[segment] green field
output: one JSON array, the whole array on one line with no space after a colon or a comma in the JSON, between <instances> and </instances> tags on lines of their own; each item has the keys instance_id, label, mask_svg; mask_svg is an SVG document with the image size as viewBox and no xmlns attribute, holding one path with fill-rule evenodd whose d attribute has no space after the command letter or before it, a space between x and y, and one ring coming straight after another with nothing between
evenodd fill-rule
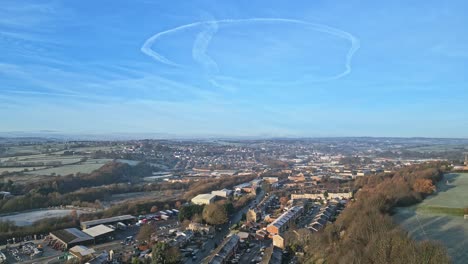
<instances>
[{"instance_id":1,"label":"green field","mask_svg":"<svg viewBox=\"0 0 468 264\"><path fill-rule=\"evenodd\" d=\"M397 208L394 219L408 231L409 235L416 239L421 240L427 239L439 241L447 247L449 253L453 259L454 263L465 263L468 258L468 220L463 219L463 208L468 208L468 173L462 173L458 174L447 174L442 181L438 183L436 194L427 198L421 203L415 206L404 208Z\"/></svg>"},{"instance_id":2,"label":"green field","mask_svg":"<svg viewBox=\"0 0 468 264\"><path fill-rule=\"evenodd\" d=\"M464 208L468 207L468 173L453 173L451 174L446 174L443 180L437 184L437 194L429 197L425 199L423 203L420 204L420 206L446 207L455 208Z\"/></svg>"},{"instance_id":3,"label":"green field","mask_svg":"<svg viewBox=\"0 0 468 264\"><path fill-rule=\"evenodd\" d=\"M17 156L27 154L41 154L41 153L58 151L65 148L65 144L61 143L48 143L46 144L31 145L17 146L8 146L5 152L1 153L3 157L4 156Z\"/></svg>"},{"instance_id":4,"label":"green field","mask_svg":"<svg viewBox=\"0 0 468 264\"><path fill-rule=\"evenodd\" d=\"M4 173L5 172L10 172L8 173L17 172L21 172L25 170L26 169L30 171L33 170L38 170L46 168L44 167L7 167L3 168L0 168L0 174Z\"/></svg>"},{"instance_id":5,"label":"green field","mask_svg":"<svg viewBox=\"0 0 468 264\"><path fill-rule=\"evenodd\" d=\"M113 160L107 159L93 159L79 164L67 165L39 170L27 172L26 174L33 175L52 175L52 174L64 176L66 175L80 173L89 173L102 167L106 163Z\"/></svg>"},{"instance_id":6,"label":"green field","mask_svg":"<svg viewBox=\"0 0 468 264\"><path fill-rule=\"evenodd\" d=\"M0 161L4 162L8 161L21 162L48 162L59 161L63 163L64 164L70 164L79 162L84 156L62 156L58 155L42 154L38 154L36 155L19 156L12 158L4 158L0 159Z\"/></svg>"},{"instance_id":7,"label":"green field","mask_svg":"<svg viewBox=\"0 0 468 264\"><path fill-rule=\"evenodd\" d=\"M15 180L27 180L27 175L34 176L67 175L79 173L90 173L93 171L98 169L111 160L112 159L89 159L84 162L80 162L84 158L90 158L84 155L63 156L63 151L53 153L29 155L10 157L0 159L1 162L12 162L19 163L19 166L13 167L4 167L0 168L0 173L8 171L9 172L23 172L25 168L29 170L19 179L18 177L12 178ZM28 163L34 163L36 162L43 162L45 166L27 167ZM51 162L61 162L61 166L54 166L46 165ZM91 150L105 149L100 147L98 148L88 148Z\"/></svg>"},{"instance_id":8,"label":"green field","mask_svg":"<svg viewBox=\"0 0 468 264\"><path fill-rule=\"evenodd\" d=\"M442 215L463 216L465 215L463 214L468 214L468 209L462 208L445 207L435 206L418 206L416 210L417 210L418 213L423 214Z\"/></svg>"}]
</instances>

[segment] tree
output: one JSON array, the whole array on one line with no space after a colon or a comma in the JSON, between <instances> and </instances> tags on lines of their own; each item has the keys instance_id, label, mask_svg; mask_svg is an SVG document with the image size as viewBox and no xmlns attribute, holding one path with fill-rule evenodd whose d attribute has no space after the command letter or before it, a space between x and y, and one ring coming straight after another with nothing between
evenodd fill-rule
<instances>
[{"instance_id":1,"label":"tree","mask_svg":"<svg viewBox=\"0 0 468 264\"><path fill-rule=\"evenodd\" d=\"M159 242L153 247L152 252L152 263L155 264L172 264L179 263L181 258L180 252L177 248L173 247L171 247L167 244L163 242Z\"/></svg>"},{"instance_id":2,"label":"tree","mask_svg":"<svg viewBox=\"0 0 468 264\"><path fill-rule=\"evenodd\" d=\"M197 213L198 214L194 214L191 218L192 221L196 223L202 223L203 219L201 215Z\"/></svg>"},{"instance_id":3,"label":"tree","mask_svg":"<svg viewBox=\"0 0 468 264\"><path fill-rule=\"evenodd\" d=\"M191 204L192 205L188 205L182 206L179 210L179 216L178 214L179 221L182 221L186 219L192 219L193 221L192 217L196 214L201 214L203 211L204 206L203 205Z\"/></svg>"},{"instance_id":4,"label":"tree","mask_svg":"<svg viewBox=\"0 0 468 264\"><path fill-rule=\"evenodd\" d=\"M175 206L178 210L182 205L180 201L176 201Z\"/></svg>"},{"instance_id":5,"label":"tree","mask_svg":"<svg viewBox=\"0 0 468 264\"><path fill-rule=\"evenodd\" d=\"M158 207L155 205L151 207L150 212L152 213L156 213L158 211Z\"/></svg>"},{"instance_id":6,"label":"tree","mask_svg":"<svg viewBox=\"0 0 468 264\"><path fill-rule=\"evenodd\" d=\"M282 196L284 197L280 197L279 201L282 207L284 208L286 205L288 201L288 197Z\"/></svg>"},{"instance_id":7,"label":"tree","mask_svg":"<svg viewBox=\"0 0 468 264\"><path fill-rule=\"evenodd\" d=\"M218 225L226 223L228 219L227 213L225 207L221 205L215 204L210 204L206 206L205 207L202 214L203 215L203 219L209 224L214 225Z\"/></svg>"},{"instance_id":8,"label":"tree","mask_svg":"<svg viewBox=\"0 0 468 264\"><path fill-rule=\"evenodd\" d=\"M416 179L413 186L414 191L424 194L429 194L433 193L436 189L432 182L432 180L428 179Z\"/></svg>"},{"instance_id":9,"label":"tree","mask_svg":"<svg viewBox=\"0 0 468 264\"><path fill-rule=\"evenodd\" d=\"M137 239L140 241L144 241L149 242L151 241L151 237L154 232L155 232L155 228L150 224L144 224L140 229L137 235Z\"/></svg>"}]
</instances>

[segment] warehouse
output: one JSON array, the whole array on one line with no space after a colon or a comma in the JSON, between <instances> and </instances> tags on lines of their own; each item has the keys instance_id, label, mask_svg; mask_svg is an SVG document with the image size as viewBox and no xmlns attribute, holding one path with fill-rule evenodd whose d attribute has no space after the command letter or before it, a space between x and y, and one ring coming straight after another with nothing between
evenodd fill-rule
<instances>
[{"instance_id":1,"label":"warehouse","mask_svg":"<svg viewBox=\"0 0 468 264\"><path fill-rule=\"evenodd\" d=\"M104 242L108 240L112 240L110 238L112 237L114 233L114 229L111 228L105 225L99 225L94 227L93 227L83 230L83 232L94 238L95 243Z\"/></svg>"},{"instance_id":2,"label":"warehouse","mask_svg":"<svg viewBox=\"0 0 468 264\"><path fill-rule=\"evenodd\" d=\"M70 228L51 232L50 234L51 240L50 244L55 248L59 249L62 248L68 249L76 245L85 245L94 243L94 238L87 234L81 231L76 228Z\"/></svg>"},{"instance_id":3,"label":"warehouse","mask_svg":"<svg viewBox=\"0 0 468 264\"><path fill-rule=\"evenodd\" d=\"M95 250L93 249L88 248L84 246L83 246L80 245L72 247L69 251L70 255L68 256L68 260L75 258L81 263L85 260L94 258L94 256Z\"/></svg>"},{"instance_id":4,"label":"warehouse","mask_svg":"<svg viewBox=\"0 0 468 264\"><path fill-rule=\"evenodd\" d=\"M213 194L200 194L193 198L192 198L191 202L195 204L202 205L211 204L215 202L217 195Z\"/></svg>"},{"instance_id":5,"label":"warehouse","mask_svg":"<svg viewBox=\"0 0 468 264\"><path fill-rule=\"evenodd\" d=\"M134 216L128 215L121 215L123 216L118 216L109 218L94 220L82 222L81 226L84 231L85 229L100 225L113 225L118 223L121 222L125 224L132 224L136 222L136 218Z\"/></svg>"}]
</instances>

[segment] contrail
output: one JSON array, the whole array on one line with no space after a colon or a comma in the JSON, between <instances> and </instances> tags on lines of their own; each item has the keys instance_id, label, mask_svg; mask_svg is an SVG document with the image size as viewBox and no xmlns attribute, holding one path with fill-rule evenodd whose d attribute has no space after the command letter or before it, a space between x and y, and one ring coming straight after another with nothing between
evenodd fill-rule
<instances>
[{"instance_id":1,"label":"contrail","mask_svg":"<svg viewBox=\"0 0 468 264\"><path fill-rule=\"evenodd\" d=\"M207 72L214 73L218 73L218 68L217 64L206 52L209 44L213 36L218 30L218 23L209 23L207 28L203 31L197 35L192 51L192 55L193 59L204 67Z\"/></svg>"},{"instance_id":2,"label":"contrail","mask_svg":"<svg viewBox=\"0 0 468 264\"><path fill-rule=\"evenodd\" d=\"M322 24L314 23L296 19L278 18L249 18L247 19L228 19L204 21L195 22L176 27L171 29L160 32L147 39L141 48L142 52L156 60L164 64L181 67L182 66L168 59L151 49L151 48L156 41L163 36L167 35L202 25L216 25L214 31L213 28L209 29L206 34L202 33L196 41L198 48L201 53L196 55L198 59L204 60L212 66L217 64L205 53L209 40L216 31L217 25L222 24L243 23L266 22L293 23L311 27L314 30L336 36L350 42L351 46L347 52L344 71L336 75L326 79L327 80L332 80L341 78L347 75L351 72L352 68L351 64L353 56L360 47L360 42L358 38L345 31Z\"/></svg>"}]
</instances>

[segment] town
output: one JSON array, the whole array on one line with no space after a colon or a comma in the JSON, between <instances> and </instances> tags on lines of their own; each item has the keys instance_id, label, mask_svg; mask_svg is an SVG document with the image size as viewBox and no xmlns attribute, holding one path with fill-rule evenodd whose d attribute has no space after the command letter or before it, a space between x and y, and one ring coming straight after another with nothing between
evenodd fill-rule
<instances>
[{"instance_id":1,"label":"town","mask_svg":"<svg viewBox=\"0 0 468 264\"><path fill-rule=\"evenodd\" d=\"M1 189L0 212L1 252L0 263L146 263L206 263L213 264L236 263L298 263L302 251L293 243L301 236L300 232L319 233L336 220L354 198L358 179L375 177L414 165L436 162L449 162L457 170L468 170L468 157L456 142L432 139L345 138L340 139L268 140L231 140L173 141L168 140L92 141L71 141L30 139L22 141L3 139L0 150Z\"/></svg>"}]
</instances>

